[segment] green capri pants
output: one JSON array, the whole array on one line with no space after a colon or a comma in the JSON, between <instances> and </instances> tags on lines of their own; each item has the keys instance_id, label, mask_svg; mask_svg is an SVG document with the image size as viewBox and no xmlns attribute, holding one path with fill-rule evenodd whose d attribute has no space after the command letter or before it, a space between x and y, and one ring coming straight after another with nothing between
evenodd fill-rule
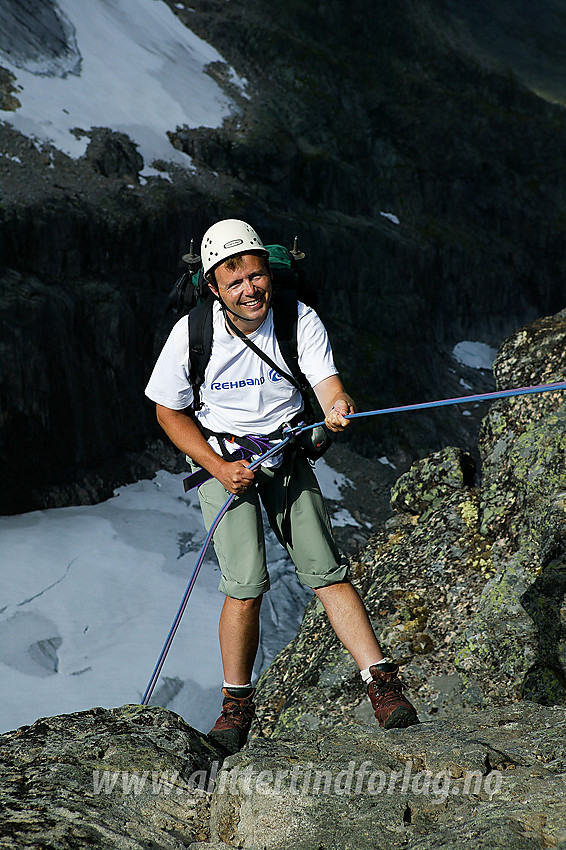
<instances>
[{"instance_id":1,"label":"green capri pants","mask_svg":"<svg viewBox=\"0 0 566 850\"><path fill-rule=\"evenodd\" d=\"M243 495L236 498L220 522L213 539L222 575L218 589L228 596L239 599L256 598L269 589L270 584L266 561L265 544L260 504L260 498L273 531L292 559L299 581L313 589L345 580L348 571L347 560L341 557L332 535L329 517L317 480L307 459L298 452L295 456L286 454L280 467L276 469L259 469L255 471L255 484ZM229 495L217 479L212 478L201 485L198 490L205 525L208 530ZM283 525L285 506L289 512L291 541L284 540Z\"/></svg>"}]
</instances>

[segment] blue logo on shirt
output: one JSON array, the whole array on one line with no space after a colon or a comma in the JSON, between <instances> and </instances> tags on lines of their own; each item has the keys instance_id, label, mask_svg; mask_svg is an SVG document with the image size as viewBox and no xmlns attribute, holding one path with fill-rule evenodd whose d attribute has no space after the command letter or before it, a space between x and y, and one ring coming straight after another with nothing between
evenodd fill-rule
<instances>
[{"instance_id":1,"label":"blue logo on shirt","mask_svg":"<svg viewBox=\"0 0 566 850\"><path fill-rule=\"evenodd\" d=\"M265 382L265 378L263 376L260 378L250 378L237 381L212 382L210 388L212 390L228 390L242 388L248 386L261 385Z\"/></svg>"},{"instance_id":2,"label":"blue logo on shirt","mask_svg":"<svg viewBox=\"0 0 566 850\"><path fill-rule=\"evenodd\" d=\"M271 369L269 372L269 380L274 383L277 383L283 379L282 377L275 369Z\"/></svg>"}]
</instances>

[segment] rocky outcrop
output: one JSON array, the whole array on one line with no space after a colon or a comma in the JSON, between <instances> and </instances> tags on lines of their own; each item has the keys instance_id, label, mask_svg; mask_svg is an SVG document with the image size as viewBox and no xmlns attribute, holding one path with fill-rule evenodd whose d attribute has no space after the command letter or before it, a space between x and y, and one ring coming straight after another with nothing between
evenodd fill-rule
<instances>
[{"instance_id":1,"label":"rocky outcrop","mask_svg":"<svg viewBox=\"0 0 566 850\"><path fill-rule=\"evenodd\" d=\"M165 709L129 706L111 710L99 709L42 720L0 738L0 847L9 848L43 847L64 850L88 845L125 850L147 848L211 850L238 848L261 850L369 850L377 845L414 850L474 847L528 850L566 845L564 786L566 747L564 710L523 702L506 708L485 710L455 719L438 720L405 730L384 733L373 723L362 722L347 730L340 726L316 732L295 729L295 734L273 740L255 739L241 752L224 760L212 741L191 729L178 717Z\"/></svg>"},{"instance_id":2,"label":"rocky outcrop","mask_svg":"<svg viewBox=\"0 0 566 850\"><path fill-rule=\"evenodd\" d=\"M474 477L470 453L450 447L416 463L392 488L392 505L398 512L352 561L352 574L368 606L376 632L388 653L403 666L404 676L422 718L447 717L494 706L504 706L523 698L547 705L566 705L565 610L566 531L565 392L553 392L494 402L484 420L479 443L481 466ZM296 639L277 657L259 687L260 716L264 733L277 737L300 724L310 729L356 722L370 711L353 661L336 640L318 604L312 602ZM494 368L497 380L502 389L563 381L566 373L566 315L565 311L520 329L502 345Z\"/></svg>"},{"instance_id":3,"label":"rocky outcrop","mask_svg":"<svg viewBox=\"0 0 566 850\"><path fill-rule=\"evenodd\" d=\"M139 182L139 172L144 168L144 160L131 140L124 133L109 132L103 128L94 128L86 134L91 138L85 156L96 171L106 177L117 177L130 184Z\"/></svg>"},{"instance_id":4,"label":"rocky outcrop","mask_svg":"<svg viewBox=\"0 0 566 850\"><path fill-rule=\"evenodd\" d=\"M107 710L100 708L74 714L42 719L30 726L0 737L2 783L0 817L0 844L3 848L46 847L72 850L89 845L98 847L128 849L150 847L179 850L194 840L208 836L207 790L212 787L222 757L213 743L192 729L173 713L156 707L125 706L120 709Z\"/></svg>"},{"instance_id":5,"label":"rocky outcrop","mask_svg":"<svg viewBox=\"0 0 566 850\"><path fill-rule=\"evenodd\" d=\"M501 693L515 694L545 704L563 704L566 700L566 409L563 393L535 395L495 405L484 421L480 438L482 470L478 517L480 534L493 542L491 553L495 574L484 590L476 613L466 628L457 651L456 663L466 674L492 681ZM496 377L501 387L522 386L564 380L566 375L566 310L551 318L544 319L516 332L503 344L494 367Z\"/></svg>"},{"instance_id":6,"label":"rocky outcrop","mask_svg":"<svg viewBox=\"0 0 566 850\"><path fill-rule=\"evenodd\" d=\"M257 739L242 752L226 761L211 802L211 839L223 844L194 844L194 849L239 847L254 850L332 850L372 850L377 846L423 850L444 847L456 850L469 846L518 850L553 847L566 838L563 771L565 767L564 711L523 703L507 709L482 711L457 721L441 720L387 734L372 725L360 724L346 733L338 728L265 742Z\"/></svg>"}]
</instances>

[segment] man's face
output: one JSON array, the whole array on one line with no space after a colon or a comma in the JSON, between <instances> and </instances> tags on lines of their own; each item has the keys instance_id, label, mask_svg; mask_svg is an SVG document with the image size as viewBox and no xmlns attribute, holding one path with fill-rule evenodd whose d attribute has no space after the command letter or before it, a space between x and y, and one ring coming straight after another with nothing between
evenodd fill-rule
<instances>
[{"instance_id":1,"label":"man's face","mask_svg":"<svg viewBox=\"0 0 566 850\"><path fill-rule=\"evenodd\" d=\"M246 333L250 333L257 329L266 318L272 297L272 286L266 258L252 254L244 254L229 263L233 268L220 265L215 270L215 275L218 295L230 311L230 318L238 328ZM214 285L209 284L212 291L216 292Z\"/></svg>"}]
</instances>

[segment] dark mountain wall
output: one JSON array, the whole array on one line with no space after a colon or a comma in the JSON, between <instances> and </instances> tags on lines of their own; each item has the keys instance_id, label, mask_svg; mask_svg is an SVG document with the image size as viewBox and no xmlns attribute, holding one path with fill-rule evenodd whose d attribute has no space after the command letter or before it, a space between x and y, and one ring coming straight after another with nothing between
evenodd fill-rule
<instances>
[{"instance_id":1,"label":"dark mountain wall","mask_svg":"<svg viewBox=\"0 0 566 850\"><path fill-rule=\"evenodd\" d=\"M178 273L178 256L187 248L189 230L202 231L212 213L195 188L185 195L181 174L175 187L158 178L147 191L134 184L129 190L118 174L105 178L88 163L73 163L61 155L57 159L57 185L41 180L45 169L33 144L4 131L4 142L16 151L29 180L4 198L0 208L2 260L0 311L0 386L2 467L9 482L0 499L1 511L8 513L34 507L92 501L111 494L115 485L152 471L157 460L141 455L157 434L153 407L144 397L143 390L160 345L167 294Z\"/></svg>"},{"instance_id":2,"label":"dark mountain wall","mask_svg":"<svg viewBox=\"0 0 566 850\"><path fill-rule=\"evenodd\" d=\"M424 296L436 331L444 331L447 317L456 334L481 325L486 333L497 333L525 309L540 310L542 300L548 308L559 293L555 280L560 268L561 216L564 200L563 112L530 93L511 77L466 53L464 39L451 26L448 12L433 12L426 3L332 3L319 6L302 2L259 3L251 17L243 4L202 4L203 11L190 15L191 25L213 40L259 88L251 112L229 135L197 131L180 134L180 140L203 167L213 166L263 192L271 207L296 214L303 209L313 227L331 224L337 211L348 219L334 221L344 232L342 263L327 263L322 271L343 283L339 288L329 287L331 303L352 304L346 318L359 322L363 311L370 327L376 310L362 311L351 292L377 295L393 276L399 289ZM379 214L392 211L401 220L401 237L392 236L397 229ZM410 263L400 269L396 262L400 252ZM546 257L544 268L533 262L533 254ZM543 206L550 215L533 226Z\"/></svg>"},{"instance_id":3,"label":"dark mountain wall","mask_svg":"<svg viewBox=\"0 0 566 850\"><path fill-rule=\"evenodd\" d=\"M192 234L198 242L207 225L222 215L248 218L266 240L288 242L298 233L309 273L321 291L320 311L331 333L339 368L364 409L461 394L460 377L479 391L490 387L488 376L458 367L449 352L462 337L495 344L519 324L563 307L566 166L564 109L537 96L473 39L468 25L448 2L290 2L197 0L189 9L170 8L196 32L211 42L248 82L249 99L238 96L240 111L219 130L171 128L172 143L192 155L196 173L173 172L173 183L157 177L140 186L136 153L120 135L94 131L88 155L76 163L57 153L48 156L6 127L0 126L0 148L18 161L0 156L0 260L2 295L1 455L11 480L3 495L1 511L96 498L118 481L139 473L143 465L131 458L157 436L151 407L143 400L143 388L162 338L162 308ZM352 444L367 455L388 452L405 460L450 442L468 443L479 417L455 409L435 414L368 420L358 427ZM231 92L224 65L209 71ZM14 82L3 76L4 96L10 100Z\"/></svg>"}]
</instances>

